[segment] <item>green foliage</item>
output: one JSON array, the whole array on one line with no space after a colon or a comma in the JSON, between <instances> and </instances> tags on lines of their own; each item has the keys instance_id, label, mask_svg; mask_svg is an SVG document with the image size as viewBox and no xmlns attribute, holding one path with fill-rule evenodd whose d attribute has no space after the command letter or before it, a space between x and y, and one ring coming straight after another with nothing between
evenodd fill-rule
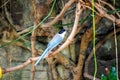
<instances>
[{"instance_id":1,"label":"green foliage","mask_svg":"<svg viewBox=\"0 0 120 80\"><path fill-rule=\"evenodd\" d=\"M107 80L107 78L103 73L101 76L101 80Z\"/></svg>"},{"instance_id":2,"label":"green foliage","mask_svg":"<svg viewBox=\"0 0 120 80\"><path fill-rule=\"evenodd\" d=\"M110 71L108 75L108 80L117 80L116 70L117 69L113 66Z\"/></svg>"},{"instance_id":3,"label":"green foliage","mask_svg":"<svg viewBox=\"0 0 120 80\"><path fill-rule=\"evenodd\" d=\"M117 80L117 76L116 69L113 65L112 67L106 77L103 73L101 76L101 80Z\"/></svg>"}]
</instances>

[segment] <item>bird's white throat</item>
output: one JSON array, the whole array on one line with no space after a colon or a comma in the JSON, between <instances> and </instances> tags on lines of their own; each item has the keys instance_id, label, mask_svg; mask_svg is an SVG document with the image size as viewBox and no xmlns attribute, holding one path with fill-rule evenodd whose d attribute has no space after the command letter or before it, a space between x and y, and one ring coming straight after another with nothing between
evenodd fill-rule
<instances>
[{"instance_id":1,"label":"bird's white throat","mask_svg":"<svg viewBox=\"0 0 120 80\"><path fill-rule=\"evenodd\" d=\"M61 34L59 34L63 39L66 33L66 31Z\"/></svg>"}]
</instances>

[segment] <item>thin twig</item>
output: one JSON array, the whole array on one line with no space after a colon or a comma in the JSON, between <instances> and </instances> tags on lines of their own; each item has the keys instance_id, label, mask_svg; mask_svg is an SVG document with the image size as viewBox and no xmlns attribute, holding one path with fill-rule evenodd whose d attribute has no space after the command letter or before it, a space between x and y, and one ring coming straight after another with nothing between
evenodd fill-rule
<instances>
[{"instance_id":1,"label":"thin twig","mask_svg":"<svg viewBox=\"0 0 120 80\"><path fill-rule=\"evenodd\" d=\"M22 34L29 32L31 29L32 31L33 26L30 27L25 29L20 32L17 33L18 37L19 36Z\"/></svg>"},{"instance_id":2,"label":"thin twig","mask_svg":"<svg viewBox=\"0 0 120 80\"><path fill-rule=\"evenodd\" d=\"M102 7L101 5L97 4L96 2L95 7L99 11L99 15L102 15L104 17L108 18L109 20L111 20L112 22L115 22L117 26L118 25L118 27L120 27L120 20L115 17L114 15L109 15L109 14L107 14L107 12L104 10L99 8L99 7ZM98 7L98 6L100 6Z\"/></svg>"},{"instance_id":3,"label":"thin twig","mask_svg":"<svg viewBox=\"0 0 120 80\"><path fill-rule=\"evenodd\" d=\"M118 60L118 53L117 42L116 29L115 23L113 23L114 31L114 35L115 47L116 59L116 70L117 80L119 80L118 71L118 65L119 67ZM115 0L114 1L114 8L115 6Z\"/></svg>"},{"instance_id":4,"label":"thin twig","mask_svg":"<svg viewBox=\"0 0 120 80\"><path fill-rule=\"evenodd\" d=\"M1 8L5 6L10 0L7 1L2 5L0 7Z\"/></svg>"},{"instance_id":5,"label":"thin twig","mask_svg":"<svg viewBox=\"0 0 120 80\"><path fill-rule=\"evenodd\" d=\"M114 29L114 35L115 47L116 59L116 68L117 80L119 80L118 73L118 53L117 42L116 29L115 23L113 23Z\"/></svg>"},{"instance_id":6,"label":"thin twig","mask_svg":"<svg viewBox=\"0 0 120 80\"><path fill-rule=\"evenodd\" d=\"M115 10L115 8L113 6L106 2L102 0L99 0L100 2L108 6L113 10ZM120 18L120 14L118 12L116 13L119 18Z\"/></svg>"},{"instance_id":7,"label":"thin twig","mask_svg":"<svg viewBox=\"0 0 120 80\"><path fill-rule=\"evenodd\" d=\"M33 57L35 58L30 58L25 62L17 66L5 69L4 67L2 70L3 75L4 74L10 72L21 69L25 67L29 64L33 62L34 61L35 61L40 57Z\"/></svg>"},{"instance_id":8,"label":"thin twig","mask_svg":"<svg viewBox=\"0 0 120 80\"><path fill-rule=\"evenodd\" d=\"M31 42L32 54L33 59L36 55L36 51L37 52L35 47L36 35L36 29L35 31L34 28L35 28L37 24L36 11L36 4L35 0L32 0L33 7L34 9L33 8L34 12L34 19L35 17L34 26L33 31L34 29L33 33L32 31L31 40ZM35 65L34 67L35 61L32 62L31 73L31 80L34 80L35 72Z\"/></svg>"},{"instance_id":9,"label":"thin twig","mask_svg":"<svg viewBox=\"0 0 120 80\"><path fill-rule=\"evenodd\" d=\"M61 14L59 14L51 21L45 24L42 24L41 27L50 27L58 21L61 20L62 16L63 18L63 15L68 9L75 1L76 0L69 0L69 2L65 4L65 5L61 12L59 13Z\"/></svg>"}]
</instances>

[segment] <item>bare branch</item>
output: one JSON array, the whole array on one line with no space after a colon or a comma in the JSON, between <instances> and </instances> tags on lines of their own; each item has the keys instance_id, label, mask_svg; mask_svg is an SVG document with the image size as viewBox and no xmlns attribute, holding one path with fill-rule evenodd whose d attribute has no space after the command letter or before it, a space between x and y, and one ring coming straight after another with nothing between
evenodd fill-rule
<instances>
[{"instance_id":1,"label":"bare branch","mask_svg":"<svg viewBox=\"0 0 120 80\"><path fill-rule=\"evenodd\" d=\"M102 9L101 9L97 6L103 7L97 3L96 2L95 7L99 12L100 16L101 14L102 16L107 18L113 22L117 23L115 24L119 26L117 27L120 27L120 20L116 18L116 17L111 14L112 15L107 14L107 12L106 12ZM104 14L103 15L103 13L104 13Z\"/></svg>"},{"instance_id":2,"label":"bare branch","mask_svg":"<svg viewBox=\"0 0 120 80\"><path fill-rule=\"evenodd\" d=\"M27 28L23 30L22 31L17 33L18 37L19 36L22 34L29 32L33 27L34 26Z\"/></svg>"},{"instance_id":3,"label":"bare branch","mask_svg":"<svg viewBox=\"0 0 120 80\"><path fill-rule=\"evenodd\" d=\"M33 59L35 57L37 52L35 47L36 37L36 31L35 29L32 33L31 37L31 41L32 55ZM38 21L36 13L36 4L35 0L32 0L32 3L34 12L34 16L35 20L34 23L34 27L33 30L36 26ZM31 80L34 80L35 72L35 65L34 67L35 61L32 61L31 74Z\"/></svg>"},{"instance_id":4,"label":"bare branch","mask_svg":"<svg viewBox=\"0 0 120 80\"><path fill-rule=\"evenodd\" d=\"M7 1L0 6L0 8L4 7L10 0Z\"/></svg>"},{"instance_id":5,"label":"bare branch","mask_svg":"<svg viewBox=\"0 0 120 80\"><path fill-rule=\"evenodd\" d=\"M5 69L4 67L2 70L3 75L4 74L8 72L10 72L21 69L25 67L32 62L37 60L39 57L35 57L33 58L29 58L27 61L20 65L13 67Z\"/></svg>"},{"instance_id":6,"label":"bare branch","mask_svg":"<svg viewBox=\"0 0 120 80\"><path fill-rule=\"evenodd\" d=\"M118 19L114 16L111 14L110 15L108 14L107 13L105 8L101 5L97 3L95 3L95 9L96 7L95 13L100 16L103 17L105 17L113 22L117 23L115 24L119 26L117 27L120 27L120 19ZM86 3L82 2L82 6L87 7L87 8L92 10L91 7L91 5L85 4ZM107 5L112 9L114 10L115 8L113 6L106 3L102 1L101 2ZM89 0L90 4L91 4L91 1ZM118 12L117 15L119 16ZM96 10L97 10L97 11L96 12Z\"/></svg>"},{"instance_id":7,"label":"bare branch","mask_svg":"<svg viewBox=\"0 0 120 80\"><path fill-rule=\"evenodd\" d=\"M41 27L50 27L58 21L61 20L62 16L63 18L63 15L68 9L75 1L76 0L69 0L69 2L65 4L65 5L61 12L59 13L61 14L59 14L51 21L45 24L42 24Z\"/></svg>"},{"instance_id":8,"label":"bare branch","mask_svg":"<svg viewBox=\"0 0 120 80\"><path fill-rule=\"evenodd\" d=\"M108 6L113 10L115 10L115 8L113 6L106 2L102 0L99 0L100 2ZM120 18L120 14L118 12L116 13L119 18Z\"/></svg>"}]
</instances>

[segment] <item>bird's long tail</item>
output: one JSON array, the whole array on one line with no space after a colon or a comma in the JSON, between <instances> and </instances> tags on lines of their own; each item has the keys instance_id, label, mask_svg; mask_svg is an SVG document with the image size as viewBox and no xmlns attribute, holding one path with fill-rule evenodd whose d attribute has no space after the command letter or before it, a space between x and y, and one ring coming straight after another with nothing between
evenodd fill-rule
<instances>
[{"instance_id":1,"label":"bird's long tail","mask_svg":"<svg viewBox=\"0 0 120 80\"><path fill-rule=\"evenodd\" d=\"M40 61L47 55L49 51L48 52L48 47L38 59L36 63L35 62L34 66L37 66Z\"/></svg>"}]
</instances>

